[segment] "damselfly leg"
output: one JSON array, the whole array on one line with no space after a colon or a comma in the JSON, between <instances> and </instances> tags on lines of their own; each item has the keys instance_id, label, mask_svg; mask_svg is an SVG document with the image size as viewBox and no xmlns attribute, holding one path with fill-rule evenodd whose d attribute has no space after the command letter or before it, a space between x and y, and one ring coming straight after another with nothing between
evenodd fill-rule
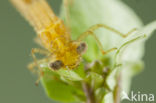
<instances>
[{"instance_id":1,"label":"damselfly leg","mask_svg":"<svg viewBox=\"0 0 156 103\"><path fill-rule=\"evenodd\" d=\"M94 31L100 28L103 28L113 32L122 37L125 38L127 37L135 31L138 29L134 28L127 33L126 34L122 33L119 31L115 29L104 24L97 24L95 25L94 25L91 27L85 32L79 36L77 40L80 41L87 37L89 35L93 36L97 43L102 53L102 54L106 54L117 49L116 47L110 49L105 51L104 49L103 51L103 47L102 44L96 35L95 33L94 35Z\"/></svg>"}]
</instances>

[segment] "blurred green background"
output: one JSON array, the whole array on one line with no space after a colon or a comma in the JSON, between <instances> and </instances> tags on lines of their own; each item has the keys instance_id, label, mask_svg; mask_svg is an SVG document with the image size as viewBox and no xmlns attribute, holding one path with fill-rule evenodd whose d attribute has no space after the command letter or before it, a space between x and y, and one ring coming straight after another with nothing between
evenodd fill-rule
<instances>
[{"instance_id":1,"label":"blurred green background","mask_svg":"<svg viewBox=\"0 0 156 103\"><path fill-rule=\"evenodd\" d=\"M28 63L32 60L30 56L30 52L31 48L36 47L38 46L33 42L33 38L36 36L34 31L33 30L25 20L16 11L12 6L8 0L0 0L0 103L52 103L50 99L45 95L44 91L41 86L35 87L34 83L36 79L30 72L26 67ZM131 89L136 92L140 91L142 93L148 93L146 94L152 93L156 95L156 61L156 31L151 38L147 41L146 46L146 50L144 58L145 64L145 70L138 75L134 78L133 79L132 87ZM148 24L150 22L154 20L156 20L156 0L123 0L126 4L133 8L139 17L143 20L144 24ZM53 8L56 13L59 14L60 4L61 4L61 0L49 0L49 1ZM128 103L127 101L123 101L123 103ZM55 103L57 102L52 102Z\"/></svg>"}]
</instances>

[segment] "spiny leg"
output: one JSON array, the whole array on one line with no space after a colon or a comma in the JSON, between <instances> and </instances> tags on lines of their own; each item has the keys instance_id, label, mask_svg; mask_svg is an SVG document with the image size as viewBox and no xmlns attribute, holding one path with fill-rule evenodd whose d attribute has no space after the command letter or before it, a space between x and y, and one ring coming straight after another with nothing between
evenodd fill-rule
<instances>
[{"instance_id":1,"label":"spiny leg","mask_svg":"<svg viewBox=\"0 0 156 103\"><path fill-rule=\"evenodd\" d=\"M115 29L104 24L95 24L97 25L93 25L93 26L88 29L90 30L88 30L79 36L77 40L80 41L87 37L88 35L92 35L96 41L100 49L103 54L106 54L117 49L118 48L112 48L106 51L103 50L103 47L101 43L97 37L94 33L95 30L100 28L104 28L113 32L124 38L125 38L131 34L135 31L136 31L136 28L135 28L131 30L127 33L126 34L122 33L119 31Z\"/></svg>"},{"instance_id":2,"label":"spiny leg","mask_svg":"<svg viewBox=\"0 0 156 103\"><path fill-rule=\"evenodd\" d=\"M101 28L103 28L115 33L124 38L125 38L131 34L138 29L134 28L130 30L130 31L125 34L120 32L120 31L117 30L104 24L97 24L92 26L86 31L90 31L93 32L98 29ZM80 40L82 35L83 36L83 33L79 38Z\"/></svg>"},{"instance_id":3,"label":"spiny leg","mask_svg":"<svg viewBox=\"0 0 156 103\"><path fill-rule=\"evenodd\" d=\"M46 51L41 49L35 48L33 48L31 52L32 57L34 60L35 65L37 66L39 70L38 75L39 75L38 79L37 79L35 84L38 85L38 84L40 80L43 75L43 71L40 67L37 59L35 55L35 53L38 53L47 55L49 53ZM31 70L33 68L28 68Z\"/></svg>"},{"instance_id":4,"label":"spiny leg","mask_svg":"<svg viewBox=\"0 0 156 103\"><path fill-rule=\"evenodd\" d=\"M35 68L37 66L35 62L32 62L28 64L28 66L29 70L30 70L34 73L36 72L32 69ZM38 61L38 64L45 63L43 62L48 62L49 59L48 58L44 58L36 61Z\"/></svg>"},{"instance_id":5,"label":"spiny leg","mask_svg":"<svg viewBox=\"0 0 156 103\"><path fill-rule=\"evenodd\" d=\"M84 33L81 35L81 38L78 38L78 41L80 41L85 38L89 35L93 36L97 43L102 53L102 54L106 54L117 49L118 48L112 48L106 51L103 50L103 47L101 43L95 34L91 31L88 31Z\"/></svg>"}]
</instances>

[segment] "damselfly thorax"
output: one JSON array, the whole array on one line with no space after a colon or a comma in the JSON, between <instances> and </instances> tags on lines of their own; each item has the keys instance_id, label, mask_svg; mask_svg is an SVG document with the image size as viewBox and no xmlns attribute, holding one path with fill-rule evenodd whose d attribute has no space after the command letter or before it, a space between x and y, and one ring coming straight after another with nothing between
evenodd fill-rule
<instances>
[{"instance_id":1,"label":"damselfly thorax","mask_svg":"<svg viewBox=\"0 0 156 103\"><path fill-rule=\"evenodd\" d=\"M80 51L80 50L78 49L83 47L79 47L83 44L80 42L76 41L72 41L70 37L69 33L65 27L62 21L60 19L58 23L57 21L55 25L54 23L54 25L50 26L44 30L39 33L39 36L45 48L49 50L54 56L52 57L54 57L52 61L51 62L57 61L59 60L64 64L64 68L70 68L70 69L74 68L79 64L80 58L80 57L82 53L85 49Z\"/></svg>"}]
</instances>

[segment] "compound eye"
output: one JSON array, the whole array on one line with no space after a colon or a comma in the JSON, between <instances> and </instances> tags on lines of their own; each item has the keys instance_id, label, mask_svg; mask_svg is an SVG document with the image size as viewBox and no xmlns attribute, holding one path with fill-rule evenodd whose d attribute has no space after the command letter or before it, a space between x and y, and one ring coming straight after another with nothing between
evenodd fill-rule
<instances>
[{"instance_id":1,"label":"compound eye","mask_svg":"<svg viewBox=\"0 0 156 103\"><path fill-rule=\"evenodd\" d=\"M62 67L64 66L63 62L59 60L56 60L56 61L49 64L49 67L54 70L58 70Z\"/></svg>"},{"instance_id":2,"label":"compound eye","mask_svg":"<svg viewBox=\"0 0 156 103\"><path fill-rule=\"evenodd\" d=\"M77 48L77 52L80 54L84 54L87 48L87 44L83 42L81 43L80 44Z\"/></svg>"}]
</instances>

